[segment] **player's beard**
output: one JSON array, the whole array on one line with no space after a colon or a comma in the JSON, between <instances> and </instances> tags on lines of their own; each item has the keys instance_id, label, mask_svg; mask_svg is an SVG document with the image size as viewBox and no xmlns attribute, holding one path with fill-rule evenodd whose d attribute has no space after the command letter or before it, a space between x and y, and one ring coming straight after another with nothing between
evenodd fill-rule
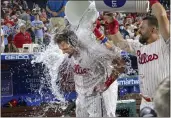
<instances>
[{"instance_id":1,"label":"player's beard","mask_svg":"<svg viewBox=\"0 0 171 118\"><path fill-rule=\"evenodd\" d=\"M141 34L139 38L139 42L144 45L148 43L147 42L149 38L147 35L143 35Z\"/></svg>"}]
</instances>

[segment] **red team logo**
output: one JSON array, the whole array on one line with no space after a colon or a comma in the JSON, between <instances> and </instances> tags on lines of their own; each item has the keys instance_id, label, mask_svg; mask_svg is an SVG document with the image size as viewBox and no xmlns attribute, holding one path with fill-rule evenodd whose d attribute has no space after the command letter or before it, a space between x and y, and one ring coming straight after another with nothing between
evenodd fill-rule
<instances>
[{"instance_id":1,"label":"red team logo","mask_svg":"<svg viewBox=\"0 0 171 118\"><path fill-rule=\"evenodd\" d=\"M157 60L158 59L158 55L154 53L155 54L151 54L149 55L145 53L141 54L141 52L139 49L137 52L138 59L140 64L144 64L154 60Z\"/></svg>"},{"instance_id":2,"label":"red team logo","mask_svg":"<svg viewBox=\"0 0 171 118\"><path fill-rule=\"evenodd\" d=\"M74 72L77 74L87 74L90 69L86 68L79 67L81 66L77 64L74 66Z\"/></svg>"}]
</instances>

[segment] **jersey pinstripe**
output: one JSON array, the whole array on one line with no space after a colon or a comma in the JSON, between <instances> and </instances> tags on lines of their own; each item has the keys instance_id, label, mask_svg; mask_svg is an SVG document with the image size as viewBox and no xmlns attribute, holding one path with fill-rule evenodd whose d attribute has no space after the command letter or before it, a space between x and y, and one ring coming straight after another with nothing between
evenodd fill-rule
<instances>
[{"instance_id":1,"label":"jersey pinstripe","mask_svg":"<svg viewBox=\"0 0 171 118\"><path fill-rule=\"evenodd\" d=\"M168 45L170 44L166 44L166 43L162 37L161 36L158 40L152 43L147 45L143 45L143 46L137 42L129 42L129 44L132 50L136 53L138 62L139 75L140 83L140 89L142 94L151 97L153 97L153 95L160 82L165 78L169 76L169 60Z\"/></svg>"}]
</instances>

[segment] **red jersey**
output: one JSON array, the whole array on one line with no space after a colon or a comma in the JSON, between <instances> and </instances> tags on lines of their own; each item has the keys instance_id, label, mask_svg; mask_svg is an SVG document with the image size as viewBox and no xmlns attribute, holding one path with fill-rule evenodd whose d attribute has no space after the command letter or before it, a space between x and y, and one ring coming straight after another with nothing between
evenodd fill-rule
<instances>
[{"instance_id":1,"label":"red jersey","mask_svg":"<svg viewBox=\"0 0 171 118\"><path fill-rule=\"evenodd\" d=\"M8 24L8 23L12 25L10 26L14 26L15 25L13 21L7 20L5 20L4 25Z\"/></svg>"},{"instance_id":2,"label":"red jersey","mask_svg":"<svg viewBox=\"0 0 171 118\"><path fill-rule=\"evenodd\" d=\"M110 35L116 34L118 32L119 28L119 24L117 20L115 19L112 21L114 22L108 23L106 21L105 26L105 34Z\"/></svg>"},{"instance_id":3,"label":"red jersey","mask_svg":"<svg viewBox=\"0 0 171 118\"><path fill-rule=\"evenodd\" d=\"M31 37L29 33L27 32L24 34L20 32L21 33L16 34L14 38L14 45L18 48L22 48L23 46L23 44L28 44L32 43Z\"/></svg>"}]
</instances>

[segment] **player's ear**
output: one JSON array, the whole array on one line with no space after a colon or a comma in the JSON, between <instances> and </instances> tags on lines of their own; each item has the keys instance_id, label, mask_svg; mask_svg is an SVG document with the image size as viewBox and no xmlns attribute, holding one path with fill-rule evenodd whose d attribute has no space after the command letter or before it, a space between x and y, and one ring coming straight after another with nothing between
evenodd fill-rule
<instances>
[{"instance_id":1,"label":"player's ear","mask_svg":"<svg viewBox=\"0 0 171 118\"><path fill-rule=\"evenodd\" d=\"M156 27L152 27L152 33L157 33L157 29L158 30Z\"/></svg>"}]
</instances>

